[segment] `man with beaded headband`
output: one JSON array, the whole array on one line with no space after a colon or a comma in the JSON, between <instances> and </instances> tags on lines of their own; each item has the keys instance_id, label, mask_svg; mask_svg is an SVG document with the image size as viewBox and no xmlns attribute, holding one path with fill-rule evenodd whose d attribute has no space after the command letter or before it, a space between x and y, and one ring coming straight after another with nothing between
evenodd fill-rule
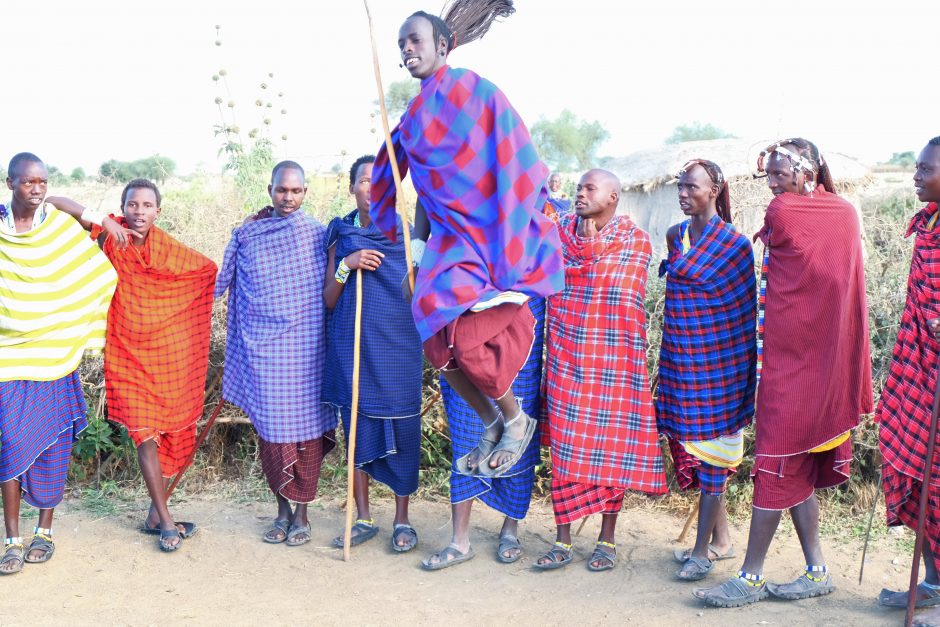
<instances>
[{"instance_id":1,"label":"man with beaded headband","mask_svg":"<svg viewBox=\"0 0 940 627\"><path fill-rule=\"evenodd\" d=\"M549 171L539 159L523 122L499 89L472 71L448 67L446 58L458 43L462 45L485 35L494 19L514 12L511 0L455 0L442 18L420 11L410 16L400 28L398 41L403 65L413 77L421 79L421 88L390 137L402 175L409 170L418 195L413 243L415 261L420 265L411 309L428 358L477 416L482 427L478 443L452 463L455 473L492 478L519 474L532 456L527 454L537 430L537 420L522 409L511 388L533 347L535 319L526 301L555 293L564 285L560 246L554 223L543 214L548 194L545 184ZM377 156L372 181L371 217L390 240L396 233L395 191L389 157L383 145ZM450 545L424 562L424 568L438 569L472 558L469 536L470 499L454 504L454 534ZM515 534L514 524L507 519L503 535ZM506 553L514 559L521 553L516 548Z\"/></svg>"},{"instance_id":2,"label":"man with beaded headband","mask_svg":"<svg viewBox=\"0 0 940 627\"><path fill-rule=\"evenodd\" d=\"M711 605L729 608L753 603L771 594L782 599L802 599L831 593L835 587L824 560L819 537L819 507L814 490L838 485L848 480L852 456L851 429L858 425L860 415L872 412L871 369L860 223L854 206L836 195L828 166L814 144L800 137L776 142L760 153L758 172L765 175L774 198L768 206L763 227L756 235L765 245L760 302L758 376L754 465L752 470L754 497L748 545L743 567L736 576L717 587L694 590L693 595ZM763 576L764 562L784 509L789 510L800 540L806 562L805 570L795 581L785 584L767 583Z\"/></svg>"}]
</instances>

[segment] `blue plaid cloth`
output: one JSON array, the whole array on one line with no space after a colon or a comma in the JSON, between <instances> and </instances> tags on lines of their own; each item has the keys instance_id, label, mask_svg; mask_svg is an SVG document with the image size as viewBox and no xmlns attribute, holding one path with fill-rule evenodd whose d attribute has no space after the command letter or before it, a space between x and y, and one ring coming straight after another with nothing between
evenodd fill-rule
<instances>
[{"instance_id":1,"label":"blue plaid cloth","mask_svg":"<svg viewBox=\"0 0 940 627\"><path fill-rule=\"evenodd\" d=\"M325 324L322 300L325 267L324 226L299 211L282 218L274 217L254 220L235 228L226 250L215 288L216 298L228 290L227 342L222 396L246 412L262 439L272 443L294 443L316 439L336 427L336 413L320 399L325 353Z\"/></svg>"},{"instance_id":2,"label":"blue plaid cloth","mask_svg":"<svg viewBox=\"0 0 940 627\"><path fill-rule=\"evenodd\" d=\"M452 468L450 484L451 502L456 503L476 498L505 515L515 519L525 518L530 502L535 475L534 469L540 462L539 443L540 437L537 431L528 448L514 467L505 475L499 478L461 475ZM531 417L540 419L541 409L541 386L545 304L545 299L530 298L528 303L536 322L532 349L528 358L513 384L512 389L515 396L521 399L521 407ZM442 375L440 384L451 437L453 456L455 460L468 453L475 447L483 433L483 424L481 419L460 396L450 387Z\"/></svg>"},{"instance_id":3,"label":"blue plaid cloth","mask_svg":"<svg viewBox=\"0 0 940 627\"><path fill-rule=\"evenodd\" d=\"M716 216L706 225L700 238L686 254L682 255L682 235L688 229L689 221L681 225L673 251L663 268L668 274L665 296L663 331L659 365L659 380L656 406L659 431L683 441L703 441L735 433L750 423L753 414L756 380L756 316L757 302L753 252L750 242L733 227Z\"/></svg>"},{"instance_id":4,"label":"blue plaid cloth","mask_svg":"<svg viewBox=\"0 0 940 627\"><path fill-rule=\"evenodd\" d=\"M36 508L53 508L60 502L63 496L72 446L79 433L87 426L85 402L77 370L68 375L54 381L30 381L20 380L0 382L0 482L19 478L25 501Z\"/></svg>"},{"instance_id":5,"label":"blue plaid cloth","mask_svg":"<svg viewBox=\"0 0 940 627\"><path fill-rule=\"evenodd\" d=\"M357 469L364 471L372 478L386 485L398 496L409 496L417 490L419 482L419 467L421 455L421 415L398 419L377 419L360 414L357 418L357 428L355 462ZM340 410L344 434L349 434L351 416L349 407ZM348 455L348 437L344 437L346 447Z\"/></svg>"},{"instance_id":6,"label":"blue plaid cloth","mask_svg":"<svg viewBox=\"0 0 940 627\"><path fill-rule=\"evenodd\" d=\"M377 418L402 418L418 416L421 408L422 358L422 345L414 323L410 303L401 297L401 284L406 272L406 258L401 230L395 243L390 242L375 225L355 227L355 211L343 218L336 218L330 223L327 233L327 247L335 245L335 263L356 251L364 249L378 250L386 256L376 271L363 271L362 328L360 352L359 415ZM323 400L346 410L351 407L351 393L357 272L352 272L332 312L328 314L327 355L323 387Z\"/></svg>"}]
</instances>

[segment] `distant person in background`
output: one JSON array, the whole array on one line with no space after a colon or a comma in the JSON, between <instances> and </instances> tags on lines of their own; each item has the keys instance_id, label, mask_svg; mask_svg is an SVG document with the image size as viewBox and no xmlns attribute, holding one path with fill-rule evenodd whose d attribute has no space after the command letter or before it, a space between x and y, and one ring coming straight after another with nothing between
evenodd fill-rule
<instances>
[{"instance_id":1,"label":"distant person in background","mask_svg":"<svg viewBox=\"0 0 940 627\"><path fill-rule=\"evenodd\" d=\"M888 526L904 525L916 530L925 468L928 461L926 457L940 349L940 231L937 227L940 198L940 136L929 141L918 157L913 179L917 198L927 204L912 220L906 236L915 236L905 305L889 371L875 418L880 424L880 447L883 459L882 479L885 496ZM935 459L930 474L923 552L925 575L917 590L917 607L940 605L940 464ZM908 601L908 590L894 592L886 589L882 591L878 602L883 606L905 608ZM934 612L932 617L920 617L930 624L940 625L940 613Z\"/></svg>"},{"instance_id":2,"label":"distant person in background","mask_svg":"<svg viewBox=\"0 0 940 627\"><path fill-rule=\"evenodd\" d=\"M591 514L602 514L601 529L587 567L591 572L614 569L617 559L615 532L626 489L653 495L666 493L666 480L653 409L646 358L646 317L644 304L648 268L652 252L648 235L624 215L616 215L621 183L611 172L596 169L586 172L579 181L574 204L575 213L558 218L565 268L565 290L548 298L545 403L552 463L551 495L557 531L553 547L534 564L542 570L562 568L573 560L571 523Z\"/></svg>"},{"instance_id":3,"label":"distant person in background","mask_svg":"<svg viewBox=\"0 0 940 627\"><path fill-rule=\"evenodd\" d=\"M860 224L857 212L850 203L836 195L828 165L814 144L802 138L782 140L765 148L758 162L758 171L765 172L773 198L766 211L763 227L756 236L765 246L761 276L758 351L758 378L752 518L746 556L739 574L717 587L694 590L694 596L716 607L735 607L757 602L770 594L789 601L832 593L836 587L824 559L819 536L819 505L814 491L842 484L849 478L852 455L851 430L858 425L861 414L872 413L872 384L867 310ZM763 564L784 510L789 510L803 549L806 567L797 579L784 585L765 582Z\"/></svg>"},{"instance_id":4,"label":"distant person in background","mask_svg":"<svg viewBox=\"0 0 940 627\"><path fill-rule=\"evenodd\" d=\"M273 205L259 211L234 230L224 255L215 290L216 298L229 291L223 398L245 410L258 433L262 469L277 500L278 512L273 524L262 536L263 541L298 546L311 541L308 504L315 500L323 457L334 447L337 418L331 407L321 402L326 346L324 313L321 307L326 263L325 228L301 209L307 189L302 167L294 161L282 161L274 167L268 191Z\"/></svg>"},{"instance_id":5,"label":"distant person in background","mask_svg":"<svg viewBox=\"0 0 940 627\"><path fill-rule=\"evenodd\" d=\"M674 556L683 564L676 577L689 581L702 579L712 570L714 561L734 556L723 495L728 477L742 461L744 451L743 430L753 419L756 366L756 285L752 244L731 223L729 186L719 166L711 161L696 159L685 164L678 174L678 204L688 219L669 228L666 237L668 257L660 267L660 275L667 275L656 406L658 430L667 436L680 489L699 488L700 494L696 543L692 549L677 549Z\"/></svg>"},{"instance_id":6,"label":"distant person in background","mask_svg":"<svg viewBox=\"0 0 940 627\"><path fill-rule=\"evenodd\" d=\"M118 273L118 285L109 311L104 365L108 418L124 426L137 448L139 466L152 501L142 531L159 536L158 547L167 553L179 549L182 539L193 536L199 528L193 523L175 522L168 509L166 491L170 478L182 471L193 452L196 439L196 423L202 415L210 341L213 294L217 267L209 258L184 245L154 224L161 211L161 193L152 181L137 178L126 185L121 196L122 217L117 220L133 234L130 247L103 233L98 242ZM92 229L95 238L99 229Z\"/></svg>"},{"instance_id":7,"label":"distant person in background","mask_svg":"<svg viewBox=\"0 0 940 627\"><path fill-rule=\"evenodd\" d=\"M548 180L548 185L549 193L548 200L556 215L561 215L572 212L571 201L562 189L562 178L560 174L556 173L552 173Z\"/></svg>"},{"instance_id":8,"label":"distant person in background","mask_svg":"<svg viewBox=\"0 0 940 627\"><path fill-rule=\"evenodd\" d=\"M25 563L43 563L52 558L55 550L52 525L54 509L63 498L72 446L87 424L87 410L78 370L84 352L103 348L107 312L118 279L113 267L77 223L57 206L77 207L82 222L102 224L105 218L63 198L47 197L48 173L45 164L33 153L19 153L10 160L6 185L13 195L9 205L0 205L0 323L0 480L6 536L0 561L0 575L19 573ZM39 510L39 518L28 547L19 531L21 499ZM125 232L108 220L108 227L125 239Z\"/></svg>"},{"instance_id":9,"label":"distant person in background","mask_svg":"<svg viewBox=\"0 0 940 627\"><path fill-rule=\"evenodd\" d=\"M370 188L374 157L367 155L356 160L350 170L349 192L355 197L356 209L341 218L334 218L328 227L326 236L327 258L323 296L329 314L323 400L336 408L342 419L348 453L352 400L352 379L358 270L362 270L362 297L359 396L355 457L354 494L358 513L349 543L354 547L372 538L380 531L372 518L369 502L370 477L387 485L395 495L396 510L391 537L391 548L397 552L407 552L416 546L418 537L408 515L409 498L418 488L421 447L422 354L421 342L414 325L409 303L401 298L401 285L406 276L406 258L401 226L394 242L386 238L369 217ZM333 541L335 546L343 547L341 535Z\"/></svg>"}]
</instances>

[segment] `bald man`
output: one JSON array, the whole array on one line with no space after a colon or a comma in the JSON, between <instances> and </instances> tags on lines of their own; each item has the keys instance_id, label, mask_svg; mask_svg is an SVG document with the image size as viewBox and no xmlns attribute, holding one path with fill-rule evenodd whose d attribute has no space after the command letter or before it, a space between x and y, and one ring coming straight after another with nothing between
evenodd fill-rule
<instances>
[{"instance_id":1,"label":"bald man","mask_svg":"<svg viewBox=\"0 0 940 627\"><path fill-rule=\"evenodd\" d=\"M598 512L603 516L601 531L587 567L592 571L612 570L616 562L615 525L627 489L663 495L666 485L646 367L645 288L651 251L649 236L624 215L615 215L621 187L620 181L609 171L594 169L584 174L578 183L573 214L560 216L558 223L565 267L565 289L548 299L546 380L545 393L553 471L551 490L557 529L555 545L534 564L541 569L556 569L572 561L571 522Z\"/></svg>"}]
</instances>

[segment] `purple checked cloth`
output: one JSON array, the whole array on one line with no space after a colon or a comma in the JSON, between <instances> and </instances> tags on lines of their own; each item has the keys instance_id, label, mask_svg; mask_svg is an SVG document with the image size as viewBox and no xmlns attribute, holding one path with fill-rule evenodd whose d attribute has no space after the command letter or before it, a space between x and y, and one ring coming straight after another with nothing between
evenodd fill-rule
<instances>
[{"instance_id":1,"label":"purple checked cloth","mask_svg":"<svg viewBox=\"0 0 940 627\"><path fill-rule=\"evenodd\" d=\"M298 211L283 218L274 217L252 221L235 228L226 250L215 288L216 298L229 289L225 367L223 379L223 398L245 410L262 439L274 443L294 443L318 438L337 426L336 414L320 399L326 345L324 308L322 298L326 260L324 226Z\"/></svg>"}]
</instances>

